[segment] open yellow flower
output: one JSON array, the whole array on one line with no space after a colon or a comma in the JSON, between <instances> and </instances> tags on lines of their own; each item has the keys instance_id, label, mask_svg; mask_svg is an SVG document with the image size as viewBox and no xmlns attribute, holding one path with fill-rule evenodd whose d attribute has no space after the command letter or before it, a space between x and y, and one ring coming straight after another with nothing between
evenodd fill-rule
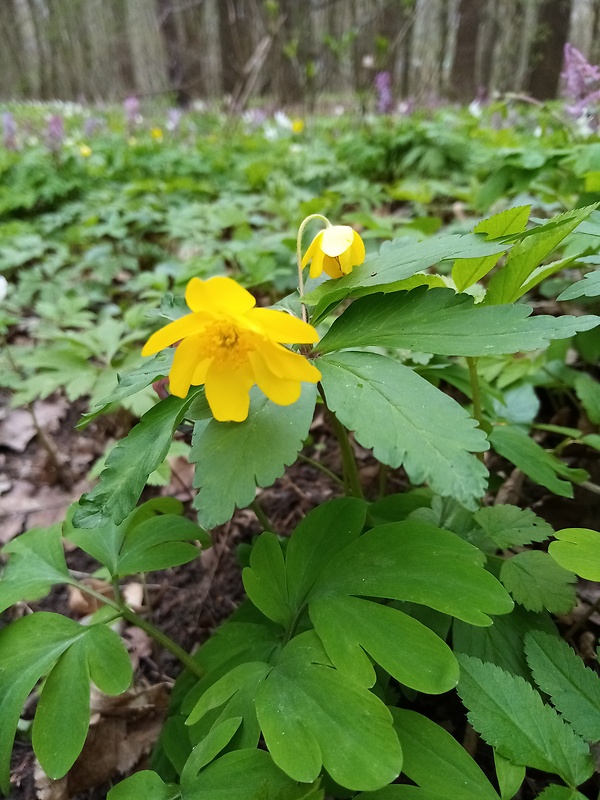
<instances>
[{"instance_id":1,"label":"open yellow flower","mask_svg":"<svg viewBox=\"0 0 600 800\"><path fill-rule=\"evenodd\" d=\"M302 268L311 262L310 277L316 279L323 271L332 278L338 278L351 272L354 267L362 263L365 257L365 247L360 235L349 226L329 225L316 235L306 252L302 260Z\"/></svg>"},{"instance_id":2,"label":"open yellow flower","mask_svg":"<svg viewBox=\"0 0 600 800\"><path fill-rule=\"evenodd\" d=\"M185 299L192 313L170 323L152 335L142 350L142 355L148 356L178 342L169 376L171 394L185 398L191 385L205 385L206 397L215 418L219 421L244 421L248 416L250 388L256 384L269 399L278 405L288 405L299 399L302 381L315 383L321 378L320 372L305 357L286 348L280 343L317 343L319 336L312 326L283 311L255 307L255 298L229 277L216 277L205 280L193 277L187 285Z\"/></svg>"}]
</instances>

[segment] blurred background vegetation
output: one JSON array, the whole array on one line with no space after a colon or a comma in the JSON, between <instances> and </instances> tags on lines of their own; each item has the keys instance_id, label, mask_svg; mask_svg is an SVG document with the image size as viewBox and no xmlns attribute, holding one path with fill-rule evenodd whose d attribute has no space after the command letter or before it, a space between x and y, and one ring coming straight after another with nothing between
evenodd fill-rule
<instances>
[{"instance_id":1,"label":"blurred background vegetation","mask_svg":"<svg viewBox=\"0 0 600 800\"><path fill-rule=\"evenodd\" d=\"M271 102L278 106L299 104L307 109L351 93L362 106L378 72L389 72L392 95L425 104L442 99L465 102L496 92L524 93L542 101L558 96L563 45L568 41L581 51L592 64L600 59L600 0L0 0L0 100L55 99L110 103L134 95L143 99L171 94L183 106L193 101L226 97L230 110L238 111L254 102Z\"/></svg>"}]
</instances>

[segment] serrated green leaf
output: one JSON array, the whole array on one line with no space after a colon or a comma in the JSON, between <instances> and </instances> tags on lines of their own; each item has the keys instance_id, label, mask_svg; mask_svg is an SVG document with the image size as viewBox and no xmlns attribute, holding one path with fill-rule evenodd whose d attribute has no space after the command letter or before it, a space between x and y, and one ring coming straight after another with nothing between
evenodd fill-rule
<instances>
[{"instance_id":1,"label":"serrated green leaf","mask_svg":"<svg viewBox=\"0 0 600 800\"><path fill-rule=\"evenodd\" d=\"M92 421L105 412L110 405L130 397L148 386L159 378L168 375L174 356L174 348L169 348L144 361L139 367L120 378L117 386L109 395L100 400L96 406L83 416L76 426L76 430L82 430Z\"/></svg>"},{"instance_id":2,"label":"serrated green leaf","mask_svg":"<svg viewBox=\"0 0 600 800\"><path fill-rule=\"evenodd\" d=\"M242 509L254 500L257 486L264 487L269 486L284 473L285 467L293 463L308 433L315 406L316 386L303 383L301 398L290 406L280 406L273 403L255 388L251 390L250 412L247 419L241 423L201 420L196 422L190 458L196 465L195 485L199 490L195 503L200 523L207 528L211 528L230 519L236 506Z\"/></svg>"},{"instance_id":3,"label":"serrated green leaf","mask_svg":"<svg viewBox=\"0 0 600 800\"><path fill-rule=\"evenodd\" d=\"M458 692L469 711L468 717L472 725L492 747L515 764L521 764L559 775L569 786L578 786L593 774L594 767L588 747L559 716L553 708L544 704L540 695L521 677L512 675L499 667L464 655L458 655L461 668L461 679L458 686Z\"/></svg>"},{"instance_id":4,"label":"serrated green leaf","mask_svg":"<svg viewBox=\"0 0 600 800\"><path fill-rule=\"evenodd\" d=\"M252 549L250 560L250 566L243 570L243 577L244 587L249 598L259 610L269 618L285 627L292 621L295 609L289 606L286 573L282 550L278 538L271 532L264 532L259 538Z\"/></svg>"},{"instance_id":5,"label":"serrated green leaf","mask_svg":"<svg viewBox=\"0 0 600 800\"><path fill-rule=\"evenodd\" d=\"M556 300L563 301L572 300L581 297L595 297L600 295L600 270L586 274L582 280L577 282L561 293Z\"/></svg>"},{"instance_id":6,"label":"serrated green leaf","mask_svg":"<svg viewBox=\"0 0 600 800\"><path fill-rule=\"evenodd\" d=\"M571 610L576 603L575 586L576 576L558 565L549 554L538 550L531 550L518 553L503 563L500 572L500 580L516 601L529 610L538 612L544 609L556 614L564 614Z\"/></svg>"},{"instance_id":7,"label":"serrated green leaf","mask_svg":"<svg viewBox=\"0 0 600 800\"><path fill-rule=\"evenodd\" d=\"M334 322L330 329L315 347L315 352L326 353L342 349L372 346L406 349L442 355L473 356L500 355L545 348L550 340L570 337L580 330L587 330L596 326L600 318L592 315L555 317L540 315L531 317L532 307L520 304L486 306L474 304L472 296L456 294L452 289L428 289L418 288L409 292L383 295L377 294L355 300Z\"/></svg>"},{"instance_id":8,"label":"serrated green leaf","mask_svg":"<svg viewBox=\"0 0 600 800\"><path fill-rule=\"evenodd\" d=\"M410 688L431 694L437 694L448 691L456 685L459 675L458 665L448 645L432 631L419 621L397 609L357 597L344 595L315 597L309 604L310 617L329 657L340 672L348 674L348 678L371 688L377 679L369 656L397 680Z\"/></svg>"},{"instance_id":9,"label":"serrated green leaf","mask_svg":"<svg viewBox=\"0 0 600 800\"><path fill-rule=\"evenodd\" d=\"M548 633L556 633L556 629L547 613L533 614L517 604L511 614L495 617L490 627L476 627L455 619L453 622L452 637L454 653L461 653L478 658L482 661L492 663L515 675L519 675L527 680L532 677L525 657L523 642L525 634L531 630L542 630Z\"/></svg>"},{"instance_id":10,"label":"serrated green leaf","mask_svg":"<svg viewBox=\"0 0 600 800\"><path fill-rule=\"evenodd\" d=\"M589 373L580 373L575 377L574 384L574 388L578 398L581 402L588 417L593 424L600 425L600 382L596 381Z\"/></svg>"},{"instance_id":11,"label":"serrated green leaf","mask_svg":"<svg viewBox=\"0 0 600 800\"><path fill-rule=\"evenodd\" d=\"M533 481L547 488L558 496L573 498L573 485L557 476L563 473L562 464L554 455L545 450L532 439L521 428L511 425L499 425L494 427L490 435L490 441L494 449L502 456L511 462Z\"/></svg>"},{"instance_id":12,"label":"serrated green leaf","mask_svg":"<svg viewBox=\"0 0 600 800\"><path fill-rule=\"evenodd\" d=\"M413 485L428 482L432 489L442 495L455 497L466 506L473 506L476 499L485 493L487 470L471 453L487 449L486 437L463 408L409 368L389 358L372 353L345 352L320 358L317 363L322 373L322 382L328 405L346 428L355 432L356 440L365 447L372 448L376 458L392 467L403 465Z\"/></svg>"},{"instance_id":13,"label":"serrated green leaf","mask_svg":"<svg viewBox=\"0 0 600 800\"><path fill-rule=\"evenodd\" d=\"M310 598L338 594L404 600L422 604L477 625L490 625L489 614L503 614L512 611L513 604L505 590L491 574L483 569L484 557L480 551L454 534L418 520L381 525L367 532L350 544L326 566L312 589Z\"/></svg>"},{"instance_id":14,"label":"serrated green leaf","mask_svg":"<svg viewBox=\"0 0 600 800\"><path fill-rule=\"evenodd\" d=\"M494 506L484 507L475 512L473 519L480 527L491 542L499 549L503 549L544 541L554 535L552 527L544 520L536 515L529 509L524 509L508 504L502 504Z\"/></svg>"},{"instance_id":15,"label":"serrated green leaf","mask_svg":"<svg viewBox=\"0 0 600 800\"><path fill-rule=\"evenodd\" d=\"M174 431L184 417L187 409L200 390L197 386L183 399L171 396L162 401L145 414L140 421L110 453L98 484L80 499L79 506L74 515L73 524L79 528L97 528L111 523L120 524L135 506L150 474L163 462L168 452Z\"/></svg>"},{"instance_id":16,"label":"serrated green leaf","mask_svg":"<svg viewBox=\"0 0 600 800\"><path fill-rule=\"evenodd\" d=\"M595 207L591 206L571 211L554 218L545 225L540 226L527 237L513 247L504 266L490 279L485 304L497 304L512 303L524 294L523 286L531 274L582 221L588 217Z\"/></svg>"},{"instance_id":17,"label":"serrated green leaf","mask_svg":"<svg viewBox=\"0 0 600 800\"><path fill-rule=\"evenodd\" d=\"M279 661L259 688L256 697L256 710L265 741L275 763L295 780L305 782L315 781L323 766L338 784L354 790L376 790L397 778L402 766L402 752L392 725L392 717L385 705L376 696L333 669L315 633L309 631L293 638L283 650Z\"/></svg>"},{"instance_id":18,"label":"serrated green leaf","mask_svg":"<svg viewBox=\"0 0 600 800\"><path fill-rule=\"evenodd\" d=\"M473 233L486 233L489 239L495 239L507 235L520 233L525 230L531 209L531 205L526 205L507 209L487 219L483 220L475 226ZM494 267L499 258L500 254L479 258L457 259L453 265L452 277L459 293L478 281L483 277Z\"/></svg>"},{"instance_id":19,"label":"serrated green leaf","mask_svg":"<svg viewBox=\"0 0 600 800\"><path fill-rule=\"evenodd\" d=\"M402 745L404 756L403 772L420 787L440 797L451 797L455 800L498 800L498 795L475 761L447 731L425 717L413 711L395 708L392 712L395 727Z\"/></svg>"},{"instance_id":20,"label":"serrated green leaf","mask_svg":"<svg viewBox=\"0 0 600 800\"><path fill-rule=\"evenodd\" d=\"M3 548L2 552L11 555L0 580L0 613L20 600L33 601L44 597L53 585L72 582L65 560L61 539L61 528L59 524L46 529L38 528L29 530L12 540Z\"/></svg>"},{"instance_id":21,"label":"serrated green leaf","mask_svg":"<svg viewBox=\"0 0 600 800\"><path fill-rule=\"evenodd\" d=\"M554 706L571 724L576 732L583 738L590 742L600 742L600 677L586 666L565 641L558 637L535 631L527 634L525 640L525 648L527 659L535 680L541 690L550 697Z\"/></svg>"},{"instance_id":22,"label":"serrated green leaf","mask_svg":"<svg viewBox=\"0 0 600 800\"><path fill-rule=\"evenodd\" d=\"M481 257L503 253L506 249L506 245L484 241L482 237L472 234L461 236L455 234L429 238L419 242L406 238L383 243L378 255L365 261L362 265L354 268L350 274L338 279L327 281L305 296L304 301L311 306L316 306L312 316L313 323L317 322L328 309L350 296L361 296L377 292L395 291L397 283L437 263L444 261L451 261L458 258Z\"/></svg>"},{"instance_id":23,"label":"serrated green leaf","mask_svg":"<svg viewBox=\"0 0 600 800\"><path fill-rule=\"evenodd\" d=\"M587 800L586 796L573 788L556 784L552 784L544 789L544 791L538 796L537 800Z\"/></svg>"},{"instance_id":24,"label":"serrated green leaf","mask_svg":"<svg viewBox=\"0 0 600 800\"><path fill-rule=\"evenodd\" d=\"M511 800L519 790L525 778L526 772L525 766L514 764L494 750L494 762L496 774L502 800Z\"/></svg>"},{"instance_id":25,"label":"serrated green leaf","mask_svg":"<svg viewBox=\"0 0 600 800\"><path fill-rule=\"evenodd\" d=\"M564 568L573 572L585 579L595 581L600 581L600 533L591 529L579 528L568 528L556 532L555 536L558 541L549 544L548 552L556 562Z\"/></svg>"}]
</instances>

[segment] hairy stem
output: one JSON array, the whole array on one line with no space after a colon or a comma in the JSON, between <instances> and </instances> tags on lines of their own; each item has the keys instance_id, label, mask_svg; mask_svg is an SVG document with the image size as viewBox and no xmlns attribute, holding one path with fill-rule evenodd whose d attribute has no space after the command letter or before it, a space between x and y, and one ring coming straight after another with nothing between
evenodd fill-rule
<instances>
[{"instance_id":1,"label":"hairy stem","mask_svg":"<svg viewBox=\"0 0 600 800\"><path fill-rule=\"evenodd\" d=\"M468 368L472 393L473 417L477 422L479 427L483 429L483 418L480 387L478 378L477 367L477 358L473 357L466 357L466 361ZM484 460L484 454L479 451L476 456L482 463Z\"/></svg>"},{"instance_id":2,"label":"hairy stem","mask_svg":"<svg viewBox=\"0 0 600 800\"><path fill-rule=\"evenodd\" d=\"M328 227L330 224L328 219L320 214L311 214L303 220L298 230L296 251L297 257L298 281L298 287L301 304L302 314L302 318L304 322L307 322L307 315L306 308L303 302L304 290L304 284L302 262L302 237L307 224L311 221L318 219L324 222Z\"/></svg>"}]
</instances>

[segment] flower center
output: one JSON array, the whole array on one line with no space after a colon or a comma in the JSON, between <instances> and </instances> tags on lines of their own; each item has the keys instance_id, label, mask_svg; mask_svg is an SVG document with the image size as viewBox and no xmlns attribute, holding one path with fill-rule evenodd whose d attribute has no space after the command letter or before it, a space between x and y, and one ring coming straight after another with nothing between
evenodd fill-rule
<instances>
[{"instance_id":1,"label":"flower center","mask_svg":"<svg viewBox=\"0 0 600 800\"><path fill-rule=\"evenodd\" d=\"M218 321L210 325L205 331L202 337L201 348L201 358L213 358L218 363L239 364L246 360L246 354L253 348L248 333L238 328L230 322Z\"/></svg>"}]
</instances>

